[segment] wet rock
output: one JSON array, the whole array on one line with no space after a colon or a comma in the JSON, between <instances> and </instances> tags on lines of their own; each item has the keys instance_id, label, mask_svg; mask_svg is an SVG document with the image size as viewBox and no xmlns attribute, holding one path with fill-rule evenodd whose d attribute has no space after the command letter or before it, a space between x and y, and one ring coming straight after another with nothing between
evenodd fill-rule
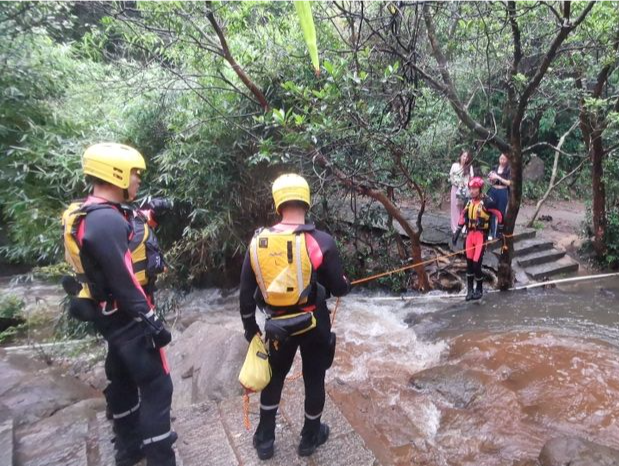
<instances>
[{"instance_id":1,"label":"wet rock","mask_svg":"<svg viewBox=\"0 0 619 466\"><path fill-rule=\"evenodd\" d=\"M536 155L532 155L531 159L525 167L523 171L523 177L524 181L530 181L534 182L543 180L544 176L545 168L544 162Z\"/></svg>"},{"instance_id":2,"label":"wet rock","mask_svg":"<svg viewBox=\"0 0 619 466\"><path fill-rule=\"evenodd\" d=\"M185 332L178 336L169 349L168 354L174 386L174 395L173 404L174 408L186 407L193 403L211 400L217 401L241 394L242 390L238 380L238 375L246 354L248 345L240 331L236 331L202 321L198 321L191 325Z\"/></svg>"},{"instance_id":3,"label":"wet rock","mask_svg":"<svg viewBox=\"0 0 619 466\"><path fill-rule=\"evenodd\" d=\"M416 373L412 376L410 383L414 389L425 392L438 394L445 399L456 408L466 408L480 396L484 395L485 389L484 385L477 374L473 371L460 368L456 366L439 366Z\"/></svg>"},{"instance_id":4,"label":"wet rock","mask_svg":"<svg viewBox=\"0 0 619 466\"><path fill-rule=\"evenodd\" d=\"M616 293L613 291L603 287L602 286L599 290L600 294L609 298L616 298Z\"/></svg>"},{"instance_id":5,"label":"wet rock","mask_svg":"<svg viewBox=\"0 0 619 466\"><path fill-rule=\"evenodd\" d=\"M5 465L11 465L13 462L13 420L11 419L0 422L0 464Z\"/></svg>"},{"instance_id":6,"label":"wet rock","mask_svg":"<svg viewBox=\"0 0 619 466\"><path fill-rule=\"evenodd\" d=\"M0 402L4 405L7 412L14 419L17 426L37 421L81 400L101 395L74 377L67 377L61 369L50 367L44 363L26 355L10 354L0 350L0 372L2 376L2 384L0 384Z\"/></svg>"},{"instance_id":7,"label":"wet rock","mask_svg":"<svg viewBox=\"0 0 619 466\"><path fill-rule=\"evenodd\" d=\"M578 437L562 437L549 440L544 446L539 456L540 466L619 466L619 451Z\"/></svg>"},{"instance_id":8,"label":"wet rock","mask_svg":"<svg viewBox=\"0 0 619 466\"><path fill-rule=\"evenodd\" d=\"M87 464L87 438L89 421L95 417L97 412L105 408L105 401L101 398L84 400L64 409L47 418L27 426L23 426L16 431L15 458L17 466L49 466L53 465L74 466L83 466Z\"/></svg>"},{"instance_id":9,"label":"wet rock","mask_svg":"<svg viewBox=\"0 0 619 466\"><path fill-rule=\"evenodd\" d=\"M513 462L512 466L540 466L539 460L535 459L521 459Z\"/></svg>"}]
</instances>

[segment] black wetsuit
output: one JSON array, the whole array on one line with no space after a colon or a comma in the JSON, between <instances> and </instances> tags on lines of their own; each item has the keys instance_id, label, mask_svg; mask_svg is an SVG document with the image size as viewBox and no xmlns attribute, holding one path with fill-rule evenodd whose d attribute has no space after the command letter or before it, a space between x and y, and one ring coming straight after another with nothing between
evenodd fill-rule
<instances>
[{"instance_id":1,"label":"black wetsuit","mask_svg":"<svg viewBox=\"0 0 619 466\"><path fill-rule=\"evenodd\" d=\"M94 285L96 300L108 301L104 312L99 312L94 322L96 328L108 342L108 352L105 364L105 369L109 384L105 391L106 400L114 418L117 448L131 450L143 448L149 466L175 466L175 457L172 447L174 436L171 431L170 411L173 388L163 349L156 348L153 343L152 332L144 320L136 320L151 313L151 306L145 293L133 273L129 243L132 233L131 212L119 205L106 203L91 209L83 221L78 234L82 262L88 281ZM86 202L99 202L91 198Z\"/></svg>"},{"instance_id":2,"label":"black wetsuit","mask_svg":"<svg viewBox=\"0 0 619 466\"><path fill-rule=\"evenodd\" d=\"M261 393L260 423L256 432L257 441L274 439L275 419L285 379L293 363L296 352L300 346L305 388L305 417L304 432L317 432L320 426L320 421L325 401L325 389L324 384L325 374L330 361L330 350L329 343L331 331L330 312L326 305L326 299L333 295L338 297L347 294L351 285L344 275L341 259L334 240L329 234L315 229L312 224L298 226L293 230L306 232L306 244L314 240L322 255L322 259L316 271L317 281L326 291L326 298L317 297L320 293L311 293L308 305L316 305L314 312L317 323L317 327L306 333L290 338L276 348L271 345L269 358L272 369L272 378L269 384ZM258 287L248 252L242 268L240 290L240 308L244 326L249 335L255 334L254 330L259 329L255 323L255 312L257 303L255 298Z\"/></svg>"}]
</instances>

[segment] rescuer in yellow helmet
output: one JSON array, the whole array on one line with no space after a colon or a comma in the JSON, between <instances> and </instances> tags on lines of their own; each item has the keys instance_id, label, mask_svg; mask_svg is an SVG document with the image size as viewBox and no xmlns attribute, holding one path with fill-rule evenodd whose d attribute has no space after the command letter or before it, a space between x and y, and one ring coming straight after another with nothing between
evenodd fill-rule
<instances>
[{"instance_id":1,"label":"rescuer in yellow helmet","mask_svg":"<svg viewBox=\"0 0 619 466\"><path fill-rule=\"evenodd\" d=\"M170 410L173 387L165 355L164 348L171 340L171 334L156 316L151 298L145 292L133 269L131 243L134 238L134 212L122 204L134 200L139 189L141 172L147 168L144 159L137 150L125 145L113 143L91 145L83 155L83 171L94 188L86 200L71 204L63 216L64 240L67 260L73 267L79 284L71 303L73 314L84 320L90 320L109 345L104 369L110 383L104 392L114 421L116 466L132 466L146 456L148 466L175 466L175 455L172 447L177 435L171 431Z\"/></svg>"},{"instance_id":2,"label":"rescuer in yellow helmet","mask_svg":"<svg viewBox=\"0 0 619 466\"><path fill-rule=\"evenodd\" d=\"M241 272L240 309L246 338L249 342L256 333L261 333L255 318L256 305L267 313L265 335L268 345L272 376L270 383L261 393L260 408L260 422L254 435L254 445L261 460L274 456L275 420L286 375L289 371L298 347L301 352L305 385L305 419L298 451L299 456L309 456L329 438L329 426L320 422L325 402L324 380L326 371L332 364L335 350L335 335L332 331L326 300L331 296L344 296L350 289L350 284L344 273L339 253L334 240L329 234L318 230L310 223L306 223L306 214L310 207L310 189L306 180L297 174L286 174L276 178L272 188L275 209L282 221L271 227L258 230L251 241Z\"/></svg>"}]
</instances>

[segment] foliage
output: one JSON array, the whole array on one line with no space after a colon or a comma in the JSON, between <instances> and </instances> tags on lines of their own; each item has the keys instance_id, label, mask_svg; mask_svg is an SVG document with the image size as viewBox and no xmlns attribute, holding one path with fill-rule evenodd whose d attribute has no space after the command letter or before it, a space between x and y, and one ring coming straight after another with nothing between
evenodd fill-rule
<instances>
[{"instance_id":1,"label":"foliage","mask_svg":"<svg viewBox=\"0 0 619 466\"><path fill-rule=\"evenodd\" d=\"M605 167L605 174L607 186L607 225L605 242L607 247L607 253L604 259L605 264L614 268L619 267L619 157L616 153L607 159Z\"/></svg>"},{"instance_id":2,"label":"foliage","mask_svg":"<svg viewBox=\"0 0 619 466\"><path fill-rule=\"evenodd\" d=\"M0 343L3 343L11 339L23 329L24 325L24 318L23 313L25 306L25 304L23 300L16 296L11 294L0 295L0 318L3 322L3 329L0 333Z\"/></svg>"},{"instance_id":3,"label":"foliage","mask_svg":"<svg viewBox=\"0 0 619 466\"><path fill-rule=\"evenodd\" d=\"M0 318L5 319L18 319L23 317L22 315L25 305L22 299L14 295L10 294L4 294L0 296Z\"/></svg>"},{"instance_id":4,"label":"foliage","mask_svg":"<svg viewBox=\"0 0 619 466\"><path fill-rule=\"evenodd\" d=\"M421 4L378 2L311 3L322 68L318 77L308 65L304 37L295 8L288 2L232 2L4 3L0 10L0 213L8 228L10 244L0 247L0 254L13 261L47 264L62 260L59 219L65 204L86 194L80 171L80 154L91 143L109 139L135 146L148 158L142 195L163 195L175 200L176 209L162 221L159 233L171 268L161 284L234 284L248 240L256 227L274 221L269 186L276 175L288 169L303 173L311 182L315 207L327 204L330 209L316 209L315 218L321 227L340 233L355 273L393 264L394 244L389 231L379 238L384 256L369 265L373 250L359 243L359 233L374 220L362 215L352 229L339 225L337 211L359 183L388 193L398 206L420 207L416 185L429 198L447 191L447 172L461 149L470 149L485 172L498 161L498 151L488 142L466 130L443 92L438 92L420 70L436 70L424 30ZM473 118L508 139L513 111L509 104L509 92L522 92L558 29L555 14L564 5L558 2L517 2L523 57L518 73L509 75L515 45L503 2L453 2L432 5L437 34L449 64L456 92ZM613 108L619 78L616 73L609 79L607 92L595 100L575 90L577 77L592 83L601 67L615 59L611 45L619 10L614 2L596 4L583 24L568 37L530 102L521 126L524 153L536 152L550 167L558 139L577 120L579 103L609 122L603 135L610 148L618 142L619 116ZM578 129L565 142L558 173L567 173L577 166L586 150ZM616 233L613 210L619 191L613 157L608 159L609 242ZM225 57L228 52L268 100L271 110L265 113ZM587 198L590 179L581 175L570 193L567 182L559 194ZM229 51L225 50L209 19L211 13L222 29ZM544 187L525 184L525 198L538 198ZM318 153L331 163L326 169L315 162ZM576 2L572 7L573 19L586 7ZM348 184L333 175L337 168ZM36 273L57 273L50 268Z\"/></svg>"}]
</instances>

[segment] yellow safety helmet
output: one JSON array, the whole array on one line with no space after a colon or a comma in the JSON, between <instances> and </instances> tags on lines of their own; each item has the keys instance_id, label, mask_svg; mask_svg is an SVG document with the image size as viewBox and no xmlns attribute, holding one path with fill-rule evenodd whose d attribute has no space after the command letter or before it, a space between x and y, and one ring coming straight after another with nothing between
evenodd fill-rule
<instances>
[{"instance_id":1,"label":"yellow safety helmet","mask_svg":"<svg viewBox=\"0 0 619 466\"><path fill-rule=\"evenodd\" d=\"M127 189L130 184L131 169L146 170L146 165L143 156L135 149L126 145L115 143L98 143L87 148L83 156L83 171L85 175L90 175L123 189Z\"/></svg>"},{"instance_id":2,"label":"yellow safety helmet","mask_svg":"<svg viewBox=\"0 0 619 466\"><path fill-rule=\"evenodd\" d=\"M272 192L276 211L280 215L280 206L284 203L290 201L301 201L305 203L309 210L310 204L310 189L306 180L302 177L296 174L283 174L274 181L272 188Z\"/></svg>"}]
</instances>

